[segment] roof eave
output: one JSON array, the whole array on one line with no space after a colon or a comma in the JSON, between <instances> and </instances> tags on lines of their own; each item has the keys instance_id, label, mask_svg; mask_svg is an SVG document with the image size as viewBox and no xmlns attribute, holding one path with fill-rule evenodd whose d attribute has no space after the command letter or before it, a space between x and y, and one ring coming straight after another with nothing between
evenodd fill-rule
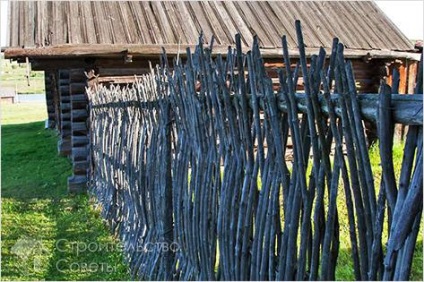
<instances>
[{"instance_id":1,"label":"roof eave","mask_svg":"<svg viewBox=\"0 0 424 282\"><path fill-rule=\"evenodd\" d=\"M45 59L66 59L90 57L95 58L111 58L118 59L128 55L141 58L155 58L162 54L164 48L168 56L175 56L179 55L183 58L186 54L186 48L194 49L196 45L140 45L94 44L85 44L71 45L67 44L48 47L11 47L3 49L5 59L17 60L28 57L32 59L42 60ZM377 59L407 59L420 61L420 54L415 52L387 50L373 50L351 49L346 48L344 53L345 58L352 59L358 58ZM264 58L271 58L282 57L282 48L262 48L261 53ZM225 56L228 52L228 46L213 46L213 54L216 55L220 54ZM311 56L319 53L319 48L306 48L306 55ZM292 58L299 58L299 51L296 49L288 50ZM331 50L326 50L329 56ZM250 47L245 46L246 49Z\"/></svg>"}]
</instances>

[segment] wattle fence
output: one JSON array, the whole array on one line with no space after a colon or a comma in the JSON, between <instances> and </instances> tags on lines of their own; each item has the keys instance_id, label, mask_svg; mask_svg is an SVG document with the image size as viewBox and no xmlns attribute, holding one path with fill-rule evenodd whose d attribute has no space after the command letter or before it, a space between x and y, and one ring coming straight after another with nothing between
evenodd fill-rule
<instances>
[{"instance_id":1,"label":"wattle fence","mask_svg":"<svg viewBox=\"0 0 424 282\"><path fill-rule=\"evenodd\" d=\"M296 69L280 69L280 90L275 94L271 80L266 74L257 41L246 54L242 53L240 37L236 36L236 49L228 49L228 55L212 57L213 49L199 44L194 52L187 50L185 62L175 61L170 71L164 54L162 67L158 68L155 75L145 75L133 86L89 89L91 170L90 190L103 208L103 215L123 243L126 257L135 279L159 280L334 280L340 248L341 227L348 230L354 278L358 280L408 280L422 213L423 184L422 129L422 95L397 95L396 74L392 88L382 82L379 94L356 94L352 65L343 58L343 45L335 38L329 64L325 64L326 53L323 49L307 62L299 23L297 23L300 63ZM363 118L377 123L382 171L380 187L375 187L375 177L370 162L363 126ZM392 156L394 123L409 125L399 180L395 178ZM300 71L304 77L305 94L295 92ZM282 37L285 66L290 66L286 40ZM415 93L422 93L422 61ZM292 161L286 161L288 142L292 143Z\"/></svg>"}]
</instances>

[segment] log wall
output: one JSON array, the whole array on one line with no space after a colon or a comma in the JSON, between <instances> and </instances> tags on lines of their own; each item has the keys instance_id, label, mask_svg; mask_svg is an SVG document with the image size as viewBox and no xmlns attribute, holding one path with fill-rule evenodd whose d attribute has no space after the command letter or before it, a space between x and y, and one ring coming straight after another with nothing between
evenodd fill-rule
<instances>
[{"instance_id":1,"label":"log wall","mask_svg":"<svg viewBox=\"0 0 424 282\"><path fill-rule=\"evenodd\" d=\"M57 102L56 93L56 86L55 82L54 72L45 72L44 78L45 80L45 85L46 101L48 120L48 127L51 128L55 128L57 119L56 114L56 108L55 102Z\"/></svg>"},{"instance_id":2,"label":"log wall","mask_svg":"<svg viewBox=\"0 0 424 282\"><path fill-rule=\"evenodd\" d=\"M60 106L60 135L58 145L58 151L60 155L65 156L69 156L71 153L71 105L70 100L69 77L69 70L58 70L58 87Z\"/></svg>"},{"instance_id":3,"label":"log wall","mask_svg":"<svg viewBox=\"0 0 424 282\"><path fill-rule=\"evenodd\" d=\"M70 138L71 142L71 158L73 170L73 175L68 178L68 190L71 192L81 192L86 191L88 162L88 140L87 119L88 115L87 110L87 97L85 91L87 84L87 78L84 72L84 69L72 69L69 74L71 114L70 116L71 128L71 134Z\"/></svg>"}]
</instances>

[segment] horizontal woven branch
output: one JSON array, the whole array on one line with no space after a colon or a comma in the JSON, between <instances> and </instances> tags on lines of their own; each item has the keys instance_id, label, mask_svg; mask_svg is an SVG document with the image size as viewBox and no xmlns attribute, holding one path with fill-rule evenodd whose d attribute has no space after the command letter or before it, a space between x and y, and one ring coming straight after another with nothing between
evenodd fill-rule
<instances>
[{"instance_id":1,"label":"horizontal woven branch","mask_svg":"<svg viewBox=\"0 0 424 282\"><path fill-rule=\"evenodd\" d=\"M98 88L89 92L92 160L91 190L103 207L103 214L122 241L132 274L142 280L335 280L342 230L347 229L355 280L397 279L408 280L422 212L422 95L396 95L397 89L382 82L379 94L356 95L352 65L343 59L343 45L336 39L329 63L325 64L326 53L322 50L318 56L313 56L307 69L300 23L297 23L300 63L293 72L289 67L280 71L280 92L275 94L270 80L265 71L256 38L252 50L244 54L241 49L240 37L236 36L237 49L229 51L225 60L221 57L214 58L200 43L193 54L187 51L187 61L175 63L172 71L167 67L166 54L162 59L163 65L155 75L147 75L131 88ZM376 122L382 169L381 186L376 189L368 149L363 119ZM394 122L410 124L399 182L395 181L392 154ZM305 94L295 93L300 68L305 76ZM283 36L284 65L290 66L286 42ZM288 143L291 144L292 161L287 163ZM385 228L390 231L387 242L381 238ZM417 83L416 93L422 93L422 84ZM341 222L342 214L347 214L347 222ZM384 218L387 210L390 218ZM381 247L387 243L387 250Z\"/></svg>"}]
</instances>

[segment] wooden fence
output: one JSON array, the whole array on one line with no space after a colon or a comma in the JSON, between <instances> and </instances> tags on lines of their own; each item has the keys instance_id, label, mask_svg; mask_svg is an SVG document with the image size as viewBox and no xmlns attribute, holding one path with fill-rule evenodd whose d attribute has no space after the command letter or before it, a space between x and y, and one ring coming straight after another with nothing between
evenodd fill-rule
<instances>
[{"instance_id":1,"label":"wooden fence","mask_svg":"<svg viewBox=\"0 0 424 282\"><path fill-rule=\"evenodd\" d=\"M355 280L395 279L406 280L409 276L422 213L423 160L422 155L422 95L397 95L396 73L392 88L382 82L379 94L356 95L352 65L343 58L343 45L335 39L328 66L325 62L326 55L323 49L307 63L300 25L296 22L301 63L294 69L280 69L280 92L272 91L272 82L266 74L256 39L252 50L242 54L240 37L236 36L236 49L229 48L227 56L212 58L213 46L204 47L200 42L193 54L188 48L185 62L175 60L173 70L168 69L165 55L155 75L145 75L133 86L89 89L91 170L90 191L96 196L111 227L120 236L132 274L140 279L157 280L334 280L340 247L340 228L349 229L350 250ZM381 177L372 173L362 119L377 122L382 171L380 187L375 187L375 180ZM409 125L399 180L395 178L392 156L393 130L395 122ZM296 93L295 85L301 71L305 77L305 94ZM293 160L288 163L285 159L289 135L293 144ZM291 65L284 36L282 40L285 66ZM422 93L422 62L415 92Z\"/></svg>"}]
</instances>

